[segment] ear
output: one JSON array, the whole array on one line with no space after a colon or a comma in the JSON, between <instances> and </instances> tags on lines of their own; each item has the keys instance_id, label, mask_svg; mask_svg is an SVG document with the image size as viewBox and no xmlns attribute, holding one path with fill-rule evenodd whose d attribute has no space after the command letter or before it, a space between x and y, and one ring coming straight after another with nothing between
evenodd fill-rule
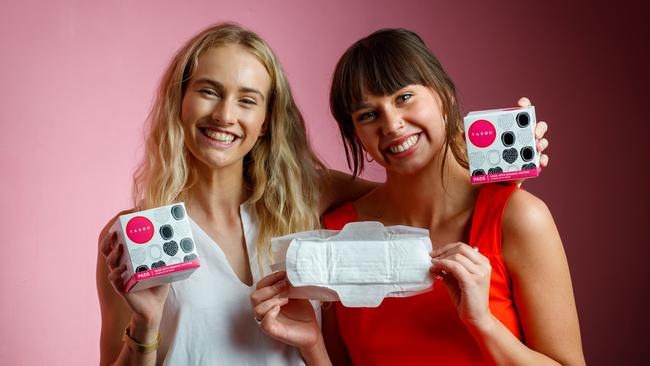
<instances>
[{"instance_id":1,"label":"ear","mask_svg":"<svg viewBox=\"0 0 650 366\"><path fill-rule=\"evenodd\" d=\"M268 127L268 123L267 120L265 120L261 128L260 133L258 137L258 139L260 139L266 135Z\"/></svg>"}]
</instances>

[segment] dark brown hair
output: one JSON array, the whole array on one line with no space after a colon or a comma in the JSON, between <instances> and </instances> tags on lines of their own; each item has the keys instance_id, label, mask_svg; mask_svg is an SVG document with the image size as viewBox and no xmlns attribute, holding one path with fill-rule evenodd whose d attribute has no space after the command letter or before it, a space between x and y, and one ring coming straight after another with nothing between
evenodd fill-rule
<instances>
[{"instance_id":1,"label":"dark brown hair","mask_svg":"<svg viewBox=\"0 0 650 366\"><path fill-rule=\"evenodd\" d=\"M389 95L408 85L418 84L428 87L437 92L442 102L442 112L446 122L445 146L450 147L455 158L463 167L467 168L467 158L463 137L463 130L455 87L453 82L444 70L440 63L417 34L405 29L381 29L353 44L341 57L334 72L330 94L330 109L338 124L344 144L348 165L353 171L354 177L362 173L364 167L363 148L356 134L351 116L356 105L363 101L366 94L381 96ZM443 168L447 152L445 148L443 159Z\"/></svg>"}]
</instances>

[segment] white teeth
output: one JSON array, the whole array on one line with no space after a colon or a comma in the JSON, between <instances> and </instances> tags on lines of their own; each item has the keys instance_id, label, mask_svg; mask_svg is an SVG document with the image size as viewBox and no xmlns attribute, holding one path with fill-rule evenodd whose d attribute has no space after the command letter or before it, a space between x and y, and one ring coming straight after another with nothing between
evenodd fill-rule
<instances>
[{"instance_id":1,"label":"white teeth","mask_svg":"<svg viewBox=\"0 0 650 366\"><path fill-rule=\"evenodd\" d=\"M205 130L204 130L206 135L212 139L225 143L230 143L234 140L235 136L227 133L213 131L208 129L207 129Z\"/></svg>"},{"instance_id":2,"label":"white teeth","mask_svg":"<svg viewBox=\"0 0 650 366\"><path fill-rule=\"evenodd\" d=\"M401 144L392 146L389 148L390 152L395 154L403 152L407 150L416 143L418 139L418 135L416 134L417 135L413 135L407 139L402 143Z\"/></svg>"}]
</instances>

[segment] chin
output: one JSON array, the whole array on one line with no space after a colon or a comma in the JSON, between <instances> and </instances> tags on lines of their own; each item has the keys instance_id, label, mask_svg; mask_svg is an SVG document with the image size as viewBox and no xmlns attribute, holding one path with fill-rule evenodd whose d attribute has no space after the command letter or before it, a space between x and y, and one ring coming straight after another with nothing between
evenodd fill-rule
<instances>
[{"instance_id":1,"label":"chin","mask_svg":"<svg viewBox=\"0 0 650 366\"><path fill-rule=\"evenodd\" d=\"M424 171L428 169L432 165L433 159L428 159L426 162L414 156L407 162L402 162L398 164L392 166L387 169L398 175L409 176L415 175Z\"/></svg>"}]
</instances>

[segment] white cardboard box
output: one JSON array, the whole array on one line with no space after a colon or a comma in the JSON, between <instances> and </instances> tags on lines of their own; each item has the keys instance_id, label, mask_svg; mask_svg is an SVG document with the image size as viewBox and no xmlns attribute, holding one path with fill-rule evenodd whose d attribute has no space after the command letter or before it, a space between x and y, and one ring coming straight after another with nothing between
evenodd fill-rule
<instances>
[{"instance_id":1,"label":"white cardboard box","mask_svg":"<svg viewBox=\"0 0 650 366\"><path fill-rule=\"evenodd\" d=\"M535 110L533 106L525 107L499 109L471 112L464 118L464 125L469 164L469 169L472 183L477 184L535 177L539 175L539 154L536 148L536 140L534 134L536 122Z\"/></svg>"},{"instance_id":2,"label":"white cardboard box","mask_svg":"<svg viewBox=\"0 0 650 366\"><path fill-rule=\"evenodd\" d=\"M120 216L110 231L118 233L118 241L125 246L121 262L126 264L127 269L123 278L125 292L135 291L188 278L200 265L188 217L182 202Z\"/></svg>"}]
</instances>

